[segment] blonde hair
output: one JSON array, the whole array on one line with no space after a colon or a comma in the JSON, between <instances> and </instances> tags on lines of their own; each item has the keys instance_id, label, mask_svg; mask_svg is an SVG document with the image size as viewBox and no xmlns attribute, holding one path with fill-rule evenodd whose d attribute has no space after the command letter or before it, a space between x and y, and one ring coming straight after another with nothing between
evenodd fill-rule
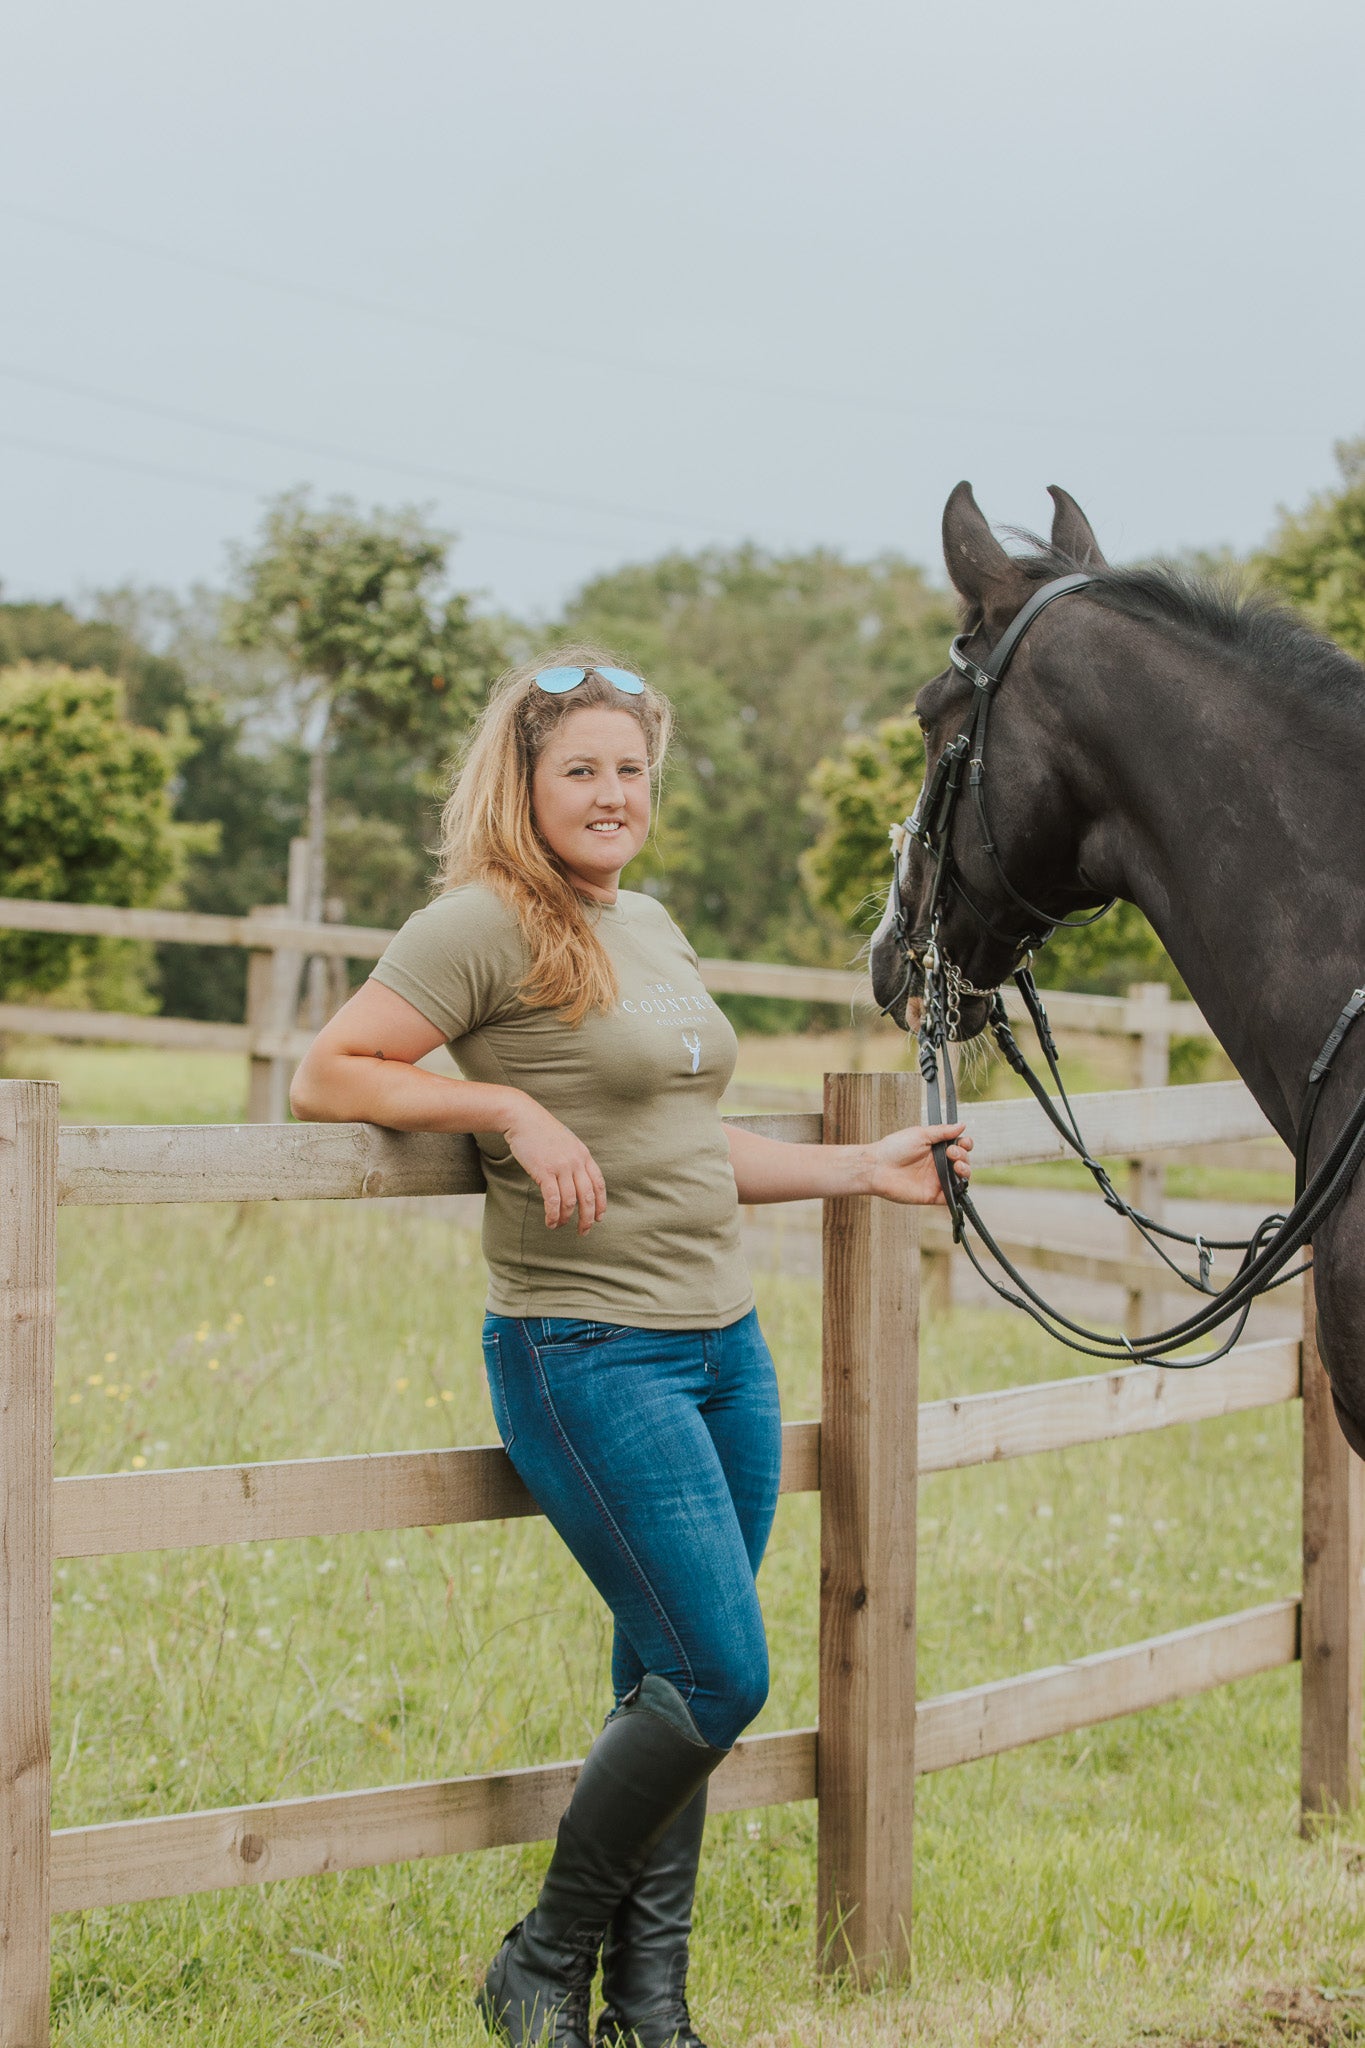
<instances>
[{"instance_id":1,"label":"blonde hair","mask_svg":"<svg viewBox=\"0 0 1365 2048\"><path fill-rule=\"evenodd\" d=\"M531 1006L559 1011L566 1023L578 1026L591 1011L609 1011L619 992L614 968L597 932L591 904L576 888L536 826L530 789L536 763L555 730L574 710L603 707L630 714L642 729L652 776L660 773L672 726L672 709L666 697L648 687L639 695L622 692L595 671L614 659L598 647L568 644L502 675L471 733L442 815L441 878L444 889L476 881L493 889L516 916L530 956L521 995ZM538 688L534 677L545 668L572 664L590 671L583 682L570 691L556 696Z\"/></svg>"}]
</instances>

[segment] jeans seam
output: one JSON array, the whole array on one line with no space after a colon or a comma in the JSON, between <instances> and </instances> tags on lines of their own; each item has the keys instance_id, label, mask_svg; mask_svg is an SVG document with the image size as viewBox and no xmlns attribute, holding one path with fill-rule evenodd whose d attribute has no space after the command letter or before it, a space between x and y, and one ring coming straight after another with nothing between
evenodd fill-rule
<instances>
[{"instance_id":1,"label":"jeans seam","mask_svg":"<svg viewBox=\"0 0 1365 2048\"><path fill-rule=\"evenodd\" d=\"M503 1449L510 1454L516 1435L506 1394L505 1371L500 1336L495 1332L485 1339L486 1347L491 1349L493 1362L489 1371L490 1380L496 1377L498 1400L502 1417L506 1418L509 1433L503 1440ZM502 1420L496 1413L494 1419L501 1436Z\"/></svg>"},{"instance_id":2,"label":"jeans seam","mask_svg":"<svg viewBox=\"0 0 1365 2048\"><path fill-rule=\"evenodd\" d=\"M555 1407L537 1347L528 1335L528 1344L534 1363L536 1382L541 1399L571 1469L579 1479L585 1494L653 1610L660 1626L673 1647L682 1670L686 1673L687 1691L681 1695L688 1700L695 1691L695 1677L690 1661L660 1599L579 1456Z\"/></svg>"}]
</instances>

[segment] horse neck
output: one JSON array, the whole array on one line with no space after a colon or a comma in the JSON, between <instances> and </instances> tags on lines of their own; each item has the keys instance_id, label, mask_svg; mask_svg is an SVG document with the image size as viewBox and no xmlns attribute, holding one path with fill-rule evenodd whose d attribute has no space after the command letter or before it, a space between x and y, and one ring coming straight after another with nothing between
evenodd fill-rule
<instances>
[{"instance_id":1,"label":"horse neck","mask_svg":"<svg viewBox=\"0 0 1365 2048\"><path fill-rule=\"evenodd\" d=\"M1351 989L1365 981L1365 826L1359 799L1365 768L1365 695L1360 716L1313 700L1242 665L1231 650L1192 651L1161 631L1111 619L1127 630L1098 639L1089 690L1091 762L1099 768L1082 866L1105 889L1137 904L1157 932L1195 1000L1270 1119L1285 1137L1293 1131L1309 1066Z\"/></svg>"}]
</instances>

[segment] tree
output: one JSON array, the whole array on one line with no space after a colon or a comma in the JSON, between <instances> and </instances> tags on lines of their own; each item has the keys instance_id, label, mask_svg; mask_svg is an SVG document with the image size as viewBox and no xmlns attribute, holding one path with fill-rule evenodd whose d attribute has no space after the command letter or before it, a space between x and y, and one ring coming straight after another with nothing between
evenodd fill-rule
<instances>
[{"instance_id":1,"label":"tree","mask_svg":"<svg viewBox=\"0 0 1365 2048\"><path fill-rule=\"evenodd\" d=\"M308 753L309 917L321 918L326 895L326 823L329 756L339 734L347 731L403 739L452 735L475 696L475 664L480 646L463 595L442 595L449 543L414 510L360 512L348 498L315 508L301 490L281 496L268 510L257 546L236 553L236 589L225 610L226 638L237 647L269 650L284 663L297 729Z\"/></svg>"},{"instance_id":2,"label":"tree","mask_svg":"<svg viewBox=\"0 0 1365 2048\"><path fill-rule=\"evenodd\" d=\"M91 616L79 616L63 603L0 604L0 666L23 660L57 662L76 670L97 669L121 681L129 721L186 740L170 787L174 820L214 827L188 841L171 900L193 909L236 914L283 897L290 839L301 829L306 795L306 762L296 747L251 730L253 710L275 684L259 658L226 650L219 640L221 597L197 590L186 600L161 591L124 588L97 595ZM166 943L153 949L161 1006L174 1015L236 1022L244 1011L246 958L240 949ZM142 1007L134 992L115 995L107 974L90 992L96 1007ZM81 969L88 981L96 960L93 954Z\"/></svg>"},{"instance_id":3,"label":"tree","mask_svg":"<svg viewBox=\"0 0 1365 2048\"><path fill-rule=\"evenodd\" d=\"M885 720L874 733L849 739L837 755L821 760L811 777L808 803L822 823L819 835L802 863L804 881L815 902L855 931L868 935L880 919L892 870L887 827L910 814L924 777L924 749L918 727L911 718ZM1137 980L1165 980L1177 989L1182 986L1170 960L1142 914L1131 904L1121 903L1094 925L1069 931L1060 928L1035 957L1034 969L1042 985L1118 994Z\"/></svg>"},{"instance_id":4,"label":"tree","mask_svg":"<svg viewBox=\"0 0 1365 2048\"><path fill-rule=\"evenodd\" d=\"M0 893L39 900L132 905L153 902L170 886L190 848L205 841L207 829L176 826L171 815L170 781L189 744L184 733L159 734L127 722L121 683L99 670L78 670L55 663L21 662L0 672ZM0 932L0 985L9 997L50 993L69 980L77 966L103 961L108 970L122 961L127 984L127 948L71 936Z\"/></svg>"},{"instance_id":5,"label":"tree","mask_svg":"<svg viewBox=\"0 0 1365 2048\"><path fill-rule=\"evenodd\" d=\"M802 859L802 877L812 898L850 930L870 933L880 917L890 876L889 826L908 815L923 777L925 755L922 735L914 718L891 718L880 723L874 733L849 738L838 755L820 761L810 779L807 807L821 822L819 836Z\"/></svg>"},{"instance_id":6,"label":"tree","mask_svg":"<svg viewBox=\"0 0 1365 2048\"><path fill-rule=\"evenodd\" d=\"M1365 438L1338 443L1334 450L1341 475L1340 488L1315 495L1301 514L1284 512L1271 543L1254 564L1262 578L1298 606L1314 626L1360 660L1365 660Z\"/></svg>"},{"instance_id":7,"label":"tree","mask_svg":"<svg viewBox=\"0 0 1365 2048\"><path fill-rule=\"evenodd\" d=\"M802 890L798 863L817 828L802 799L812 768L846 736L906 707L918 686L942 664L953 623L953 605L911 564L893 555L858 564L827 551L778 557L749 546L665 558L597 579L573 601L563 622L575 636L598 640L638 667L674 699L679 715L678 738L664 793L653 883L703 953L838 963L848 958L848 932Z\"/></svg>"}]
</instances>

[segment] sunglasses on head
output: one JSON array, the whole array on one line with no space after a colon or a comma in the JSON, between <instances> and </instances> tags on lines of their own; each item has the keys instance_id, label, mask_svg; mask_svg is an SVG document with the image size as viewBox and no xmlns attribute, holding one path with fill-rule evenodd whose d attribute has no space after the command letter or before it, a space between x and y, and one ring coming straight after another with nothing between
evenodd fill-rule
<instances>
[{"instance_id":1,"label":"sunglasses on head","mask_svg":"<svg viewBox=\"0 0 1365 2048\"><path fill-rule=\"evenodd\" d=\"M592 673L607 681L620 691L633 695L642 694L646 688L643 679L635 673L617 667L586 668L575 666L557 666L538 672L534 678L536 685L548 694L563 694L579 686Z\"/></svg>"}]
</instances>

